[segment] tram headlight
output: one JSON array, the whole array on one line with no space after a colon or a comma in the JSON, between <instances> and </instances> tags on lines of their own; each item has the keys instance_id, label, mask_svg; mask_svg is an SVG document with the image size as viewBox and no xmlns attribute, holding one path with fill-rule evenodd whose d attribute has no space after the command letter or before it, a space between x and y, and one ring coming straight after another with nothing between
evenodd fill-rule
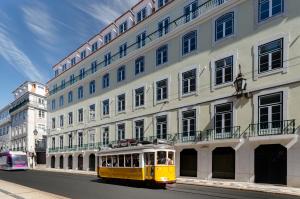
<instances>
[{"instance_id":1,"label":"tram headlight","mask_svg":"<svg viewBox=\"0 0 300 199\"><path fill-rule=\"evenodd\" d=\"M161 181L168 181L168 178L166 177L161 177L161 179L160 177Z\"/></svg>"}]
</instances>

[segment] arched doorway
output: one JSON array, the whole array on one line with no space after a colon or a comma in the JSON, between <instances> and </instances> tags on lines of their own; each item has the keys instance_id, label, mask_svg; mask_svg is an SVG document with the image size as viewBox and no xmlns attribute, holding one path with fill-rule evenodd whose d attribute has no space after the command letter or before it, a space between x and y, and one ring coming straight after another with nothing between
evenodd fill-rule
<instances>
[{"instance_id":1,"label":"arched doorway","mask_svg":"<svg viewBox=\"0 0 300 199\"><path fill-rule=\"evenodd\" d=\"M218 147L214 149L212 153L212 176L213 178L230 179L235 179L235 151L233 148L229 147Z\"/></svg>"},{"instance_id":2,"label":"arched doorway","mask_svg":"<svg viewBox=\"0 0 300 199\"><path fill-rule=\"evenodd\" d=\"M73 169L73 159L72 155L69 155L68 160L68 169Z\"/></svg>"},{"instance_id":3,"label":"arched doorway","mask_svg":"<svg viewBox=\"0 0 300 199\"><path fill-rule=\"evenodd\" d=\"M268 145L261 145L255 149L255 155L254 153L255 158L254 162L255 166L254 170L255 174L255 182L260 183L281 184L286 185L287 181L287 149L283 146L279 144L272 144Z\"/></svg>"},{"instance_id":4,"label":"arched doorway","mask_svg":"<svg viewBox=\"0 0 300 199\"><path fill-rule=\"evenodd\" d=\"M52 156L51 159L51 168L55 168L55 156Z\"/></svg>"},{"instance_id":5,"label":"arched doorway","mask_svg":"<svg viewBox=\"0 0 300 199\"><path fill-rule=\"evenodd\" d=\"M78 170L83 170L83 157L81 153L79 156L78 154Z\"/></svg>"},{"instance_id":6,"label":"arched doorway","mask_svg":"<svg viewBox=\"0 0 300 199\"><path fill-rule=\"evenodd\" d=\"M91 154L89 157L89 170L91 171L95 171L95 154Z\"/></svg>"},{"instance_id":7,"label":"arched doorway","mask_svg":"<svg viewBox=\"0 0 300 199\"><path fill-rule=\"evenodd\" d=\"M59 163L60 167L59 165L60 169L64 169L63 168L64 159L62 155L61 154Z\"/></svg>"},{"instance_id":8,"label":"arched doorway","mask_svg":"<svg viewBox=\"0 0 300 199\"><path fill-rule=\"evenodd\" d=\"M194 149L185 149L180 152L180 176L197 177L197 151Z\"/></svg>"}]
</instances>

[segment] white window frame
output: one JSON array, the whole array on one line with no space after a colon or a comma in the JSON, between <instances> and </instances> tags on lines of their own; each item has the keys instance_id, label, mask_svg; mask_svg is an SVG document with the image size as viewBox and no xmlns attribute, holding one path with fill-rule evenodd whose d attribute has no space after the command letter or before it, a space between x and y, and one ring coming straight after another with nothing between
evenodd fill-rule
<instances>
[{"instance_id":1,"label":"white window frame","mask_svg":"<svg viewBox=\"0 0 300 199\"><path fill-rule=\"evenodd\" d=\"M117 94L115 98L115 105L116 109L115 110L116 114L122 114L126 113L126 109L127 111L126 107L127 103L126 102L127 94L124 92ZM122 96L124 93L125 97L125 110L123 111L119 111L118 108L118 98L121 94Z\"/></svg>"},{"instance_id":2,"label":"white window frame","mask_svg":"<svg viewBox=\"0 0 300 199\"><path fill-rule=\"evenodd\" d=\"M215 91L217 89L225 87L232 86L233 88L234 84L233 83L237 75L238 57L238 51L236 48L236 50L224 53L214 57L213 58L210 63L211 69L211 91ZM215 62L222 59L229 57L232 56L233 56L233 68L232 75L233 77L232 82L229 82L218 85L215 85L215 79L216 73L215 71L216 67Z\"/></svg>"},{"instance_id":3,"label":"white window frame","mask_svg":"<svg viewBox=\"0 0 300 199\"><path fill-rule=\"evenodd\" d=\"M200 65L192 65L188 67L186 67L179 72L179 99L183 99L182 98L194 95L198 95L199 94L200 82ZM185 94L182 93L183 89L182 88L183 84L182 86L182 77L183 73L187 72L191 70L194 70L192 69L196 69L196 91Z\"/></svg>"},{"instance_id":4,"label":"white window frame","mask_svg":"<svg viewBox=\"0 0 300 199\"><path fill-rule=\"evenodd\" d=\"M144 122L144 133L143 137L147 137L145 136L146 132L146 128L145 128L147 125L147 121L146 117L141 117L137 118L136 117L133 121L132 119L132 138L136 138L135 133L135 129L136 125L135 127L135 122L138 121L143 120Z\"/></svg>"},{"instance_id":5,"label":"white window frame","mask_svg":"<svg viewBox=\"0 0 300 199\"><path fill-rule=\"evenodd\" d=\"M254 109L253 114L253 123L256 124L259 122L258 114L259 100L259 96L262 96L277 93L282 92L282 113L282 120L287 120L288 118L288 104L289 88L287 87L280 87L282 88L269 89L253 93L253 105Z\"/></svg>"},{"instance_id":6,"label":"white window frame","mask_svg":"<svg viewBox=\"0 0 300 199\"><path fill-rule=\"evenodd\" d=\"M200 132L200 121L199 123L200 115L200 107L198 106L190 106L188 107L183 108L179 109L178 110L178 131L179 133L183 133L182 128L183 130L182 117L182 113L188 111L195 109L196 111L196 121L195 125L196 133L199 132Z\"/></svg>"},{"instance_id":7,"label":"white window frame","mask_svg":"<svg viewBox=\"0 0 300 199\"><path fill-rule=\"evenodd\" d=\"M161 113L154 114L153 117L153 122L154 136L157 136L157 122L156 118L162 116L167 116L167 135L172 133L170 132L171 128L171 113L169 112L159 112Z\"/></svg>"},{"instance_id":8,"label":"white window frame","mask_svg":"<svg viewBox=\"0 0 300 199\"><path fill-rule=\"evenodd\" d=\"M101 106L100 111L101 109L101 115L102 119L107 118L109 118L111 114L111 99L110 98L106 98L106 99L101 100ZM108 100L108 107L109 105L108 109L109 107L108 111L109 113L105 115L103 113L104 109L103 108L103 102L105 101Z\"/></svg>"},{"instance_id":9,"label":"white window frame","mask_svg":"<svg viewBox=\"0 0 300 199\"><path fill-rule=\"evenodd\" d=\"M133 111L140 109L142 109L146 108L147 102L147 91L148 89L146 84L141 84L140 86L136 86L133 88L132 95L133 99L132 97L133 101L132 99L133 104L132 105L133 107ZM135 104L136 104L135 101L136 103L135 94L135 90L140 88L144 87L144 105L136 107Z\"/></svg>"},{"instance_id":10,"label":"white window frame","mask_svg":"<svg viewBox=\"0 0 300 199\"><path fill-rule=\"evenodd\" d=\"M124 126L124 132L125 130L124 135L124 139L126 139L127 138L126 133L126 129L127 131L126 126L126 122L125 121L123 122L117 122L115 125L115 129L116 135L114 136L116 136L115 140L118 140L118 136L119 132L118 130L119 130L118 126L123 124Z\"/></svg>"},{"instance_id":11,"label":"white window frame","mask_svg":"<svg viewBox=\"0 0 300 199\"><path fill-rule=\"evenodd\" d=\"M237 8L232 8L234 9L228 10L225 12L223 12L217 16L213 18L212 23L212 31L213 29L212 36L212 46L214 46L227 40L234 39L238 33L238 27L237 18L239 13L238 12ZM233 12L234 16L234 21L233 23L234 27L233 34L230 35L221 39L217 40L215 40L216 36L216 26L215 28L216 21L218 18L230 12Z\"/></svg>"},{"instance_id":12,"label":"white window frame","mask_svg":"<svg viewBox=\"0 0 300 199\"><path fill-rule=\"evenodd\" d=\"M171 76L169 75L163 75L165 76L161 76L158 80L157 78L153 83L153 87L154 99L154 105L159 105L157 104L169 102L170 96L170 90L171 80ZM157 95L156 91L157 87L157 82L162 81L160 80L164 80L167 79L167 99L162 100L158 101L157 99Z\"/></svg>"},{"instance_id":13,"label":"white window frame","mask_svg":"<svg viewBox=\"0 0 300 199\"><path fill-rule=\"evenodd\" d=\"M253 79L256 80L259 78L271 75L278 73L280 73L284 74L288 72L289 61L289 49L290 37L290 33L279 33L275 35L259 41L253 46L254 63L253 74ZM283 38L283 67L266 72L262 73L259 73L258 54L258 50L259 46L263 45L276 40L281 39L279 38Z\"/></svg>"},{"instance_id":14,"label":"white window frame","mask_svg":"<svg viewBox=\"0 0 300 199\"><path fill-rule=\"evenodd\" d=\"M109 144L111 140L110 137L111 137L110 134L110 126L106 125L108 126L102 126L101 128L100 137L100 141L103 145L103 137L104 139L103 133L105 132L104 129L107 128L108 128L108 143L106 144Z\"/></svg>"}]
</instances>

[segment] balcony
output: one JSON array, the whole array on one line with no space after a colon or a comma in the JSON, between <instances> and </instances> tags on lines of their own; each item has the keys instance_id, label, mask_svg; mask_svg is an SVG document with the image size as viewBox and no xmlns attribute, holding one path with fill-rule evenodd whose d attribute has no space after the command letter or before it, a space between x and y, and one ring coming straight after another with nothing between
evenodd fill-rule
<instances>
[{"instance_id":1,"label":"balcony","mask_svg":"<svg viewBox=\"0 0 300 199\"><path fill-rule=\"evenodd\" d=\"M213 141L218 140L235 139L239 139L240 137L240 126L233 126L235 127L220 128L212 129L205 131L201 133L200 133L199 137L199 141Z\"/></svg>"},{"instance_id":2,"label":"balcony","mask_svg":"<svg viewBox=\"0 0 300 199\"><path fill-rule=\"evenodd\" d=\"M159 39L163 37L164 34L171 34L171 32L174 32L181 28L184 29L184 25L189 23L192 21L196 20L196 18L199 18L204 16L209 12L210 12L223 5L233 0L209 0L204 3L200 5L189 13L179 16L175 16L175 19L159 29L156 30L148 34L144 40L141 41L146 44L142 46L146 46L151 43L158 42ZM78 75L71 81L66 82L65 84L55 88L49 91L50 96L54 94L75 83L76 82L81 80L79 75ZM135 53L141 48L138 48L139 42L134 42L136 43L131 43L127 45L126 51L127 55L134 53ZM121 59L119 55L120 55L120 52L115 52L117 53L112 54L110 61L111 61L111 64ZM105 60L100 60L97 66L99 68L104 68L105 66ZM90 69L85 72L85 76L92 74L92 69ZM191 17L189 16L193 16L192 19L186 20ZM162 36L162 32L166 32L163 34Z\"/></svg>"},{"instance_id":3,"label":"balcony","mask_svg":"<svg viewBox=\"0 0 300 199\"><path fill-rule=\"evenodd\" d=\"M270 136L287 135L291 135L295 134L296 129L295 128L295 119L293 119L291 120L276 121L270 122L266 122L254 124L250 124L247 130L247 133L248 137L259 137Z\"/></svg>"},{"instance_id":4,"label":"balcony","mask_svg":"<svg viewBox=\"0 0 300 199\"><path fill-rule=\"evenodd\" d=\"M196 143L199 139L199 134L201 134L201 132L191 131L189 132L179 133L174 136L174 139L175 143Z\"/></svg>"}]
</instances>

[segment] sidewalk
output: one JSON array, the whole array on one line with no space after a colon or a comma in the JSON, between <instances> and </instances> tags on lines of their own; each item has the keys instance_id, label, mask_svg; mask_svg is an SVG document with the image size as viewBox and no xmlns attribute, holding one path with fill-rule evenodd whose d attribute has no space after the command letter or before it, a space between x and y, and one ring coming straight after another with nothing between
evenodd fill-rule
<instances>
[{"instance_id":1,"label":"sidewalk","mask_svg":"<svg viewBox=\"0 0 300 199\"><path fill-rule=\"evenodd\" d=\"M263 184L259 184L246 182L224 181L210 180L204 180L189 178L177 178L177 179L176 183L181 184L198 185L203 186L207 186L224 188L235 189L253 191L265 192L277 194L300 196L300 188L287 187L283 186L279 186Z\"/></svg>"},{"instance_id":2,"label":"sidewalk","mask_svg":"<svg viewBox=\"0 0 300 199\"><path fill-rule=\"evenodd\" d=\"M41 191L27 187L12 183L6 181L0 180L0 198L3 199L67 199L67 198L53 194Z\"/></svg>"},{"instance_id":3,"label":"sidewalk","mask_svg":"<svg viewBox=\"0 0 300 199\"><path fill-rule=\"evenodd\" d=\"M53 172L64 173L77 174L88 175L92 175L97 176L97 175L96 171L88 171L72 170L60 169L46 168L42 168L36 167L38 168L34 168L33 170L44 171Z\"/></svg>"}]
</instances>

